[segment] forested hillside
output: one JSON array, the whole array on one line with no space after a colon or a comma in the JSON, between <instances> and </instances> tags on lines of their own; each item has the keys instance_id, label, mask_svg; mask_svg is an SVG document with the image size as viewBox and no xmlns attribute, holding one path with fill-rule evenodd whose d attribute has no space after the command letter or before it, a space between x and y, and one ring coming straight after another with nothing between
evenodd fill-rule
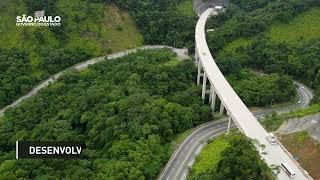
<instances>
[{"instance_id":1,"label":"forested hillside","mask_svg":"<svg viewBox=\"0 0 320 180\"><path fill-rule=\"evenodd\" d=\"M194 27L196 18L192 11L192 4L188 0L160 1L153 0L141 1L134 0L130 1L116 0L42 0L4 0L0 2L0 14L1 18L0 25L0 49L3 54L0 58L0 63L4 62L3 69L0 73L0 109L27 92L38 82L51 75L69 66L87 59L93 57L139 46L143 44L161 44L179 47L193 47L194 33ZM17 15L21 16L24 14L33 16L34 12L38 10L45 10L45 15L58 16L62 18L61 26L57 27L17 27L15 24L15 19ZM15 62L17 57L24 56L24 61L21 62L19 66L9 62L8 53ZM16 74L12 72L18 69L29 69L28 71L24 70ZM15 81L15 76L19 79Z\"/></svg>"},{"instance_id":2,"label":"forested hillside","mask_svg":"<svg viewBox=\"0 0 320 180\"><path fill-rule=\"evenodd\" d=\"M251 72L253 71L243 67L237 58L231 57L226 56L218 59L217 63L219 67L222 72L226 77L228 81L239 96L246 105L250 107L255 106L268 106L276 103L287 102L293 99L296 95L296 91L292 80L293 79L286 75L279 76L281 75L275 73L269 74L265 74L258 72Z\"/></svg>"},{"instance_id":3,"label":"forested hillside","mask_svg":"<svg viewBox=\"0 0 320 180\"><path fill-rule=\"evenodd\" d=\"M176 134L184 131L198 124L211 120L210 107L204 105L200 95L202 90L193 83L196 72L195 64L190 60L180 61L175 57L174 53L168 50L155 50L153 51L142 51L117 60L112 60L100 63L80 72L70 72L49 87L41 91L38 95L27 100L18 107L5 112L5 116L0 119L0 179L6 178L13 179L20 178L31 179L42 178L90 179L94 178L103 179L155 179L161 168L169 158L170 143ZM15 144L17 140L55 141L60 140L86 142L85 160L12 160L15 156Z\"/></svg>"},{"instance_id":4,"label":"forested hillside","mask_svg":"<svg viewBox=\"0 0 320 180\"><path fill-rule=\"evenodd\" d=\"M129 10L130 14L135 17L136 21L144 36L145 42L147 44L163 44L171 46L180 47L186 47L190 48L194 46L194 29L197 19L196 15L192 13L192 1L190 0L124 0L108 0L125 9Z\"/></svg>"},{"instance_id":5,"label":"forested hillside","mask_svg":"<svg viewBox=\"0 0 320 180\"><path fill-rule=\"evenodd\" d=\"M244 179L267 180L271 180L275 178L271 170L260 157L259 153L254 145L253 146L254 142L246 137L242 134L234 133L234 132L228 135L224 135L211 140L201 152L197 158L195 164L191 169L188 178L190 180L197 180L212 179L216 180L229 179Z\"/></svg>"},{"instance_id":6,"label":"forested hillside","mask_svg":"<svg viewBox=\"0 0 320 180\"><path fill-rule=\"evenodd\" d=\"M245 104L250 107L255 106L261 107L273 105L277 103L289 102L294 98L296 94L296 90L294 86L293 82L291 78L285 75L281 76L278 74L272 73L274 74L257 74L246 69L245 69L240 72L239 77L231 75L226 77L236 92Z\"/></svg>"},{"instance_id":7,"label":"forested hillside","mask_svg":"<svg viewBox=\"0 0 320 180\"><path fill-rule=\"evenodd\" d=\"M216 27L215 31L209 34L209 43L211 51L216 51L220 50L228 43L238 38L243 37L247 38L249 37L253 37L265 31L269 28L272 23L278 22L287 23L291 20L296 16L308 10L312 7L320 5L320 2L317 0L287 0L289 1L274 0L270 1L266 0L253 0L245 1L231 0L231 4L226 13L213 18L211 23L207 25Z\"/></svg>"},{"instance_id":8,"label":"forested hillside","mask_svg":"<svg viewBox=\"0 0 320 180\"><path fill-rule=\"evenodd\" d=\"M214 18L209 22L209 26L216 28L216 30L208 35L210 49L215 52L216 57L218 61L225 59L236 59L243 67L247 67L262 71L267 74L274 73L284 76L288 75L299 81L303 82L316 90L317 97L314 100L319 101L320 86L319 82L320 48L320 27L318 21L320 17L320 2L315 0L298 0L280 1L276 0L272 1L259 1L254 0L250 1L233 1L230 8L227 13Z\"/></svg>"},{"instance_id":9,"label":"forested hillside","mask_svg":"<svg viewBox=\"0 0 320 180\"><path fill-rule=\"evenodd\" d=\"M84 0L39 0L1 0L0 5L0 53L0 109L27 92L37 83L50 75L74 64L88 59L88 58L110 53L134 47L141 46L143 42L143 38L135 24L134 19L125 11L121 10L113 4L109 3L96 2L92 2ZM32 16L36 10L45 10L45 15L57 16L61 16L61 26L57 27L30 27L16 26L16 16L21 16L24 14Z\"/></svg>"}]
</instances>

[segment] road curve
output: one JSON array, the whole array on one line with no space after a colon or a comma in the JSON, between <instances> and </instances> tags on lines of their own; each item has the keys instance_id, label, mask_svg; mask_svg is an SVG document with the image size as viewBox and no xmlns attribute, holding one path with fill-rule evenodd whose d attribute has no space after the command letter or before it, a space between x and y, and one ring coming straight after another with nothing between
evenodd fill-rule
<instances>
[{"instance_id":1,"label":"road curve","mask_svg":"<svg viewBox=\"0 0 320 180\"><path fill-rule=\"evenodd\" d=\"M261 125L235 92L223 75L216 64L213 58L206 42L205 26L208 18L213 15L217 15L219 13L214 9L210 8L201 14L201 15L197 23L195 32L196 50L195 50L198 63L198 67L203 68L204 76L207 77L213 90L217 95L223 104L229 115L237 125L238 128L250 138L255 139L259 143L265 145L264 151L268 154L261 153L261 156L269 166L275 165L279 167L281 163L287 163L296 173L296 179L302 180L310 178L304 169L302 169L289 152L279 143L279 146L271 145L266 139L268 133ZM276 177L282 180L290 179L282 169ZM173 179L177 179L177 176L172 176ZM177 161L177 159L170 159L173 161ZM179 174L180 169L176 170Z\"/></svg>"},{"instance_id":2,"label":"road curve","mask_svg":"<svg viewBox=\"0 0 320 180\"><path fill-rule=\"evenodd\" d=\"M144 46L119 52L105 56L98 57L87 61L76 64L51 76L47 79L41 82L37 85L28 93L20 98L9 105L8 105L2 109L0 109L0 117L4 115L5 110L11 107L15 107L19 105L22 101L30 97L35 95L38 91L46 87L50 84L54 82L62 75L68 71L73 69L80 70L86 68L90 65L103 61L106 59L114 59L118 58L123 57L131 53L135 52L139 50L146 50L167 48L177 53L177 56L183 59L188 57L184 54L187 50L185 49L181 49L173 48L168 46L156 45L148 45Z\"/></svg>"},{"instance_id":3,"label":"road curve","mask_svg":"<svg viewBox=\"0 0 320 180\"><path fill-rule=\"evenodd\" d=\"M278 112L276 113L279 114L287 113L294 110L301 109L308 107L311 102L311 101L314 96L314 92L310 88L299 82L295 81L294 82L295 86L296 84L296 88L297 94L299 98L298 102L290 105L286 107L276 108L265 109L257 111L254 111L254 113L255 117L259 118L267 114L270 114L274 112Z\"/></svg>"},{"instance_id":4,"label":"road curve","mask_svg":"<svg viewBox=\"0 0 320 180\"><path fill-rule=\"evenodd\" d=\"M274 165L279 166L283 163L288 164L295 173L295 178L300 180L310 179L309 175L306 172L297 162L287 150L279 142L279 146L271 145L266 138L269 134L268 133L257 120L242 101L230 85L221 72L214 60L208 47L206 40L205 26L208 18L214 15L218 15L218 13L215 9L209 8L201 15L197 23L195 32L196 48L196 53L198 61L198 67L203 67L204 75L209 81L213 92L215 92L221 101L228 113L228 114L237 125L238 128L248 137L256 140L260 144L266 145L263 151L269 152L266 154L262 153L262 149L258 149L262 158L263 158L268 166ZM277 173L277 178L285 180L290 178L282 169L278 175Z\"/></svg>"},{"instance_id":5,"label":"road curve","mask_svg":"<svg viewBox=\"0 0 320 180\"><path fill-rule=\"evenodd\" d=\"M160 176L160 180L181 180L186 179L187 174L189 169L193 164L197 155L201 150L209 139L216 137L226 132L228 123L228 118L223 118L218 120L203 124L199 126L184 140L171 157ZM294 110L300 109L308 107L310 103L313 96L313 91L304 85L298 82L294 82L297 86L297 91L299 98L300 103L297 103L287 107L268 109L261 111L253 112L256 118L260 118L264 116L273 112L282 113L288 112ZM234 128L237 126L233 123L232 127Z\"/></svg>"}]
</instances>

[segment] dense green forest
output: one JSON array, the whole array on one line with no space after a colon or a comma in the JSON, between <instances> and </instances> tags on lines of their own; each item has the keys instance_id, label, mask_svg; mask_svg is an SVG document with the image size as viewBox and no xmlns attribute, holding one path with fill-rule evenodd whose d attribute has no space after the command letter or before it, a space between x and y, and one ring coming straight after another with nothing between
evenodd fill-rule
<instances>
[{"instance_id":1,"label":"dense green forest","mask_svg":"<svg viewBox=\"0 0 320 180\"><path fill-rule=\"evenodd\" d=\"M136 21L144 36L145 42L147 44L163 44L178 47L186 47L190 48L194 46L194 29L197 19L195 14L182 12L179 10L180 4L190 0L143 0L109 0L115 3L121 7L127 9L133 17L135 17Z\"/></svg>"},{"instance_id":2,"label":"dense green forest","mask_svg":"<svg viewBox=\"0 0 320 180\"><path fill-rule=\"evenodd\" d=\"M320 5L320 2L317 0L289 0L285 1L279 0L274 0L270 1L266 0L251 0L247 1L231 0L230 6L228 9L227 13L212 18L211 23L207 23L209 27L214 27L215 29L214 33L210 33L208 36L208 42L211 50L214 52L221 50L227 43L240 37L252 37L262 32L266 31L271 24L275 22L289 22L292 18L305 11L306 11L312 7Z\"/></svg>"},{"instance_id":3,"label":"dense green forest","mask_svg":"<svg viewBox=\"0 0 320 180\"><path fill-rule=\"evenodd\" d=\"M247 54L248 58L246 63L252 67L261 69L266 72L271 73L275 72L277 73L288 74L294 77L298 80L305 83L312 88L316 89L316 101L319 101L320 79L320 74L319 70L320 64L320 39L315 41L306 42L302 42L291 46L285 43L275 43L264 37L259 38L255 39L252 44L247 47Z\"/></svg>"},{"instance_id":4,"label":"dense green forest","mask_svg":"<svg viewBox=\"0 0 320 180\"><path fill-rule=\"evenodd\" d=\"M212 33L208 34L209 44L211 51L214 51L218 62L227 59L236 59L242 67L256 69L268 74L275 73L280 75L284 82L288 75L299 81L303 82L316 90L317 95L315 99L318 102L320 89L319 79L320 51L320 36L317 23L320 14L318 8L320 4L319 1L310 0L308 1L297 0L281 1L273 0L275 1L255 1L258 3L251 3L254 1L232 1L230 8L226 13L214 18L209 21L208 25L217 29ZM228 66L230 70L237 72L238 65ZM288 99L290 93L274 99ZM237 92L242 90L234 86ZM290 92L293 86L288 86ZM267 96L268 92L264 92ZM247 99L243 95L242 98ZM240 82L235 84L242 84ZM283 86L281 87L287 89Z\"/></svg>"},{"instance_id":5,"label":"dense green forest","mask_svg":"<svg viewBox=\"0 0 320 180\"><path fill-rule=\"evenodd\" d=\"M242 100L248 106L258 106L260 107L265 106L269 106L278 103L287 102L293 99L296 94L296 90L293 83L292 79L288 76L281 76L277 74L257 74L246 69L241 71L239 76L226 76L229 82Z\"/></svg>"},{"instance_id":6,"label":"dense green forest","mask_svg":"<svg viewBox=\"0 0 320 180\"><path fill-rule=\"evenodd\" d=\"M0 99L0 108L10 103L23 94L28 91L38 82L59 71L76 63L101 55L139 46L143 44L161 44L179 47L193 47L194 33L194 27L196 18L189 3L184 3L188 0L163 1L151 0L143 1L131 0L133 1L113 0L74 0L70 1L58 0L5 0L0 2L0 14L2 21L0 23L0 31L2 35L0 38L0 45L1 51L8 53L13 52L13 48L17 49L17 57L20 51L26 54L23 68L28 69L31 65L31 71L24 71L18 74L1 71L0 76L5 78L1 80ZM45 15L58 16L62 17L61 26L57 27L16 27L14 21L15 16L24 14L31 15L38 10L45 10ZM20 69L12 62L10 66L6 65L7 69ZM3 54L0 61L6 61L11 60ZM15 79L16 76L20 79L18 84ZM187 9L187 13L183 12Z\"/></svg>"},{"instance_id":7,"label":"dense green forest","mask_svg":"<svg viewBox=\"0 0 320 180\"><path fill-rule=\"evenodd\" d=\"M268 74L258 73L242 67L239 60L233 57L221 57L217 62L219 68L226 77L228 81L239 96L245 103L248 106L266 106L271 105L276 103L287 102L291 100L296 95L296 91L292 80L293 79L286 75L280 75L276 73Z\"/></svg>"},{"instance_id":8,"label":"dense green forest","mask_svg":"<svg viewBox=\"0 0 320 180\"><path fill-rule=\"evenodd\" d=\"M92 57L109 54L118 51L143 45L143 38L138 29L133 19L127 12L119 10L115 5L98 2L92 2L84 0L74 0L70 1L58 0L2 0L0 3L0 14L1 18L0 25L0 61L1 65L0 78L0 109L27 92L37 83L51 75L76 63L86 60ZM28 27L16 26L15 21L16 16L24 14L33 16L34 12L38 10L45 10L45 15L57 16L61 17L61 26L57 27Z\"/></svg>"},{"instance_id":9,"label":"dense green forest","mask_svg":"<svg viewBox=\"0 0 320 180\"><path fill-rule=\"evenodd\" d=\"M264 180L268 180L275 179L272 171L271 170L260 157L259 153L256 149L253 142L242 134L236 133L232 133L226 136L222 136L211 140L201 152L199 156L198 156L194 165L191 169L188 178L190 180L195 180L214 179L218 180L231 179L247 179Z\"/></svg>"},{"instance_id":10,"label":"dense green forest","mask_svg":"<svg viewBox=\"0 0 320 180\"><path fill-rule=\"evenodd\" d=\"M3 107L19 97L23 94L25 94L30 91L34 84L40 80L33 76L32 75L32 67L29 62L29 54L28 52L13 48L13 49L0 49L0 100L0 107ZM45 60L41 66L43 70L49 74L53 74L80 61L88 59L90 55L80 49L68 49L62 50L62 49L51 52L48 52L48 57L44 58Z\"/></svg>"},{"instance_id":11,"label":"dense green forest","mask_svg":"<svg viewBox=\"0 0 320 180\"><path fill-rule=\"evenodd\" d=\"M0 106L1 107L11 102L12 99L16 99L19 95L28 92L31 87L35 80L35 79L29 76L32 71L31 67L28 61L28 57L26 52L20 51L17 49L6 50L4 49L0 49Z\"/></svg>"},{"instance_id":12,"label":"dense green forest","mask_svg":"<svg viewBox=\"0 0 320 180\"><path fill-rule=\"evenodd\" d=\"M43 178L57 178L90 179L94 178L107 179L154 179L169 158L170 143L175 135L201 123L212 120L209 106L203 105L201 97L201 88L195 85L194 80L196 73L196 68L191 60L177 60L174 53L169 50L155 50L153 51L143 51L115 60L106 61L92 66L80 72L71 71L47 88L40 91L38 95L27 100L16 108L7 110L4 117L0 118L0 178L24 178L28 179ZM12 160L15 156L15 140L35 140L39 141L50 140L82 141L86 143L85 160Z\"/></svg>"},{"instance_id":13,"label":"dense green forest","mask_svg":"<svg viewBox=\"0 0 320 180\"><path fill-rule=\"evenodd\" d=\"M156 177L160 170L170 157L170 144L175 135L202 123L207 121L212 120L210 107L204 105L201 96L201 87L195 85L196 69L191 60L179 61L171 50L155 50L151 51L143 51L115 60L108 61L94 65L83 71L70 71L49 87L40 91L38 95L23 102L19 107L8 109L0 120L0 177L20 178L40 178L59 177L84 179L93 178L118 178L133 179L137 178L152 179ZM81 141L86 143L85 160L72 160L68 161L58 160L11 160L15 157L14 146L16 140L35 140L40 141L53 140ZM278 76L254 75L247 71L241 70L236 77L234 70L228 77L233 78L251 77L263 81L262 85L257 85L257 88L266 86L273 89L274 96L281 95L277 90L281 84ZM259 99L262 95L250 95L250 97L255 96L252 102L244 98L247 104L258 105L269 102ZM235 80L234 85L241 89L240 96L246 96L244 89L249 88L246 82Z\"/></svg>"},{"instance_id":14,"label":"dense green forest","mask_svg":"<svg viewBox=\"0 0 320 180\"><path fill-rule=\"evenodd\" d=\"M193 46L194 34L194 26L196 22L196 15L192 13L186 13L179 10L180 6L190 0L164 0L160 1L156 0L81 0L93 3L101 3L114 4L123 9L128 11L133 16L143 35L146 44L161 44L182 47L189 47ZM41 1L35 0L24 0L29 4L28 9L31 13L35 10L44 7L52 14L58 14L61 12L56 8L57 0L51 0ZM58 28L54 31L60 36L64 36L63 30L65 29ZM80 21L86 17L76 16L75 20ZM89 13L95 13L94 10L88 9ZM190 9L186 10L190 11Z\"/></svg>"}]
</instances>

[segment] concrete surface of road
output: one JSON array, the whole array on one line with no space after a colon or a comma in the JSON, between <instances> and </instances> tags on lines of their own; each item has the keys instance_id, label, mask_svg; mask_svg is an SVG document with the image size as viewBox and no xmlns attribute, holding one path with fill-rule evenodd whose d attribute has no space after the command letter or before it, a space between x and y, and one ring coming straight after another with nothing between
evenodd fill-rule
<instances>
[{"instance_id":1,"label":"concrete surface of road","mask_svg":"<svg viewBox=\"0 0 320 180\"><path fill-rule=\"evenodd\" d=\"M175 179L180 180L186 179L188 172L189 168L193 165L196 157L201 150L209 139L213 138L226 133L228 122L228 118L222 118L222 119L215 121L210 122L200 126L195 129L181 144L171 157L167 164L165 168L162 172L160 178L162 180L171 180ZM308 107L313 96L313 91L301 83L295 82L297 86L297 91L299 98L300 103L297 103L287 107L276 108L263 110L264 111L253 112L254 116L258 118L262 117L273 112L282 113L290 111L304 108ZM232 127L234 128L237 126L233 123Z\"/></svg>"},{"instance_id":2,"label":"concrete surface of road","mask_svg":"<svg viewBox=\"0 0 320 180\"><path fill-rule=\"evenodd\" d=\"M228 113L239 129L248 137L256 140L260 144L266 145L263 151L268 153L261 153L263 149L258 149L261 156L269 166L279 166L283 163L287 163L296 174L295 178L300 180L309 179L311 178L301 166L296 162L292 156L281 144L275 145L270 144L266 138L270 135L262 126L238 96L220 71L211 54L206 41L205 25L208 18L213 15L218 15L218 12L214 8L210 8L201 14L201 15L197 23L195 32L196 52L200 64L197 67L203 67L204 74L209 81L211 86L221 101ZM276 177L282 180L292 179L281 169L279 174Z\"/></svg>"},{"instance_id":3,"label":"concrete surface of road","mask_svg":"<svg viewBox=\"0 0 320 180\"><path fill-rule=\"evenodd\" d=\"M135 52L139 50L156 49L168 48L177 53L177 55L180 59L184 59L188 58L188 53L187 49L181 49L173 48L168 46L156 45L147 45L145 46L139 47L137 48L119 52L106 56L105 56L94 58L90 60L76 64L68 68L53 75L47 79L43 81L37 85L27 94L21 97L20 98L9 105L0 110L0 117L4 115L5 110L11 107L15 107L21 103L24 100L30 97L35 95L37 92L50 84L54 82L62 75L66 72L73 69L80 70L86 68L90 65L95 64L102 61L106 59L114 59L118 58L123 57L131 53Z\"/></svg>"},{"instance_id":4,"label":"concrete surface of road","mask_svg":"<svg viewBox=\"0 0 320 180\"><path fill-rule=\"evenodd\" d=\"M283 148L279 148L279 146L272 146L268 144L265 138L267 134L258 122L254 122L255 118L253 118L247 113L245 109L243 109L242 113L232 113L233 119L243 119L245 116L248 121L241 124L237 123L237 124L249 137L258 139L262 143L266 145L266 151L269 153L263 157L269 165L274 164L278 165L282 162L288 163L294 169L297 174L297 179L307 179L301 172L295 161L290 158L284 151ZM205 139L219 135L226 131L227 126L227 121L223 120L206 124L202 126L193 133L191 137L186 139L186 142L188 151L183 150L183 148L179 148L176 154L181 155L184 157L192 157L193 152L198 152ZM0 117L7 108L17 106L24 100L36 94L41 89L53 82L68 70L73 69L79 70L88 67L89 65L97 63L104 60L106 57L99 57L73 66L52 76L38 85L30 92L13 103L0 110ZM147 49L170 48L174 50L173 48L164 46L145 46L143 47L114 54L107 56L109 60L121 57L141 49ZM213 60L205 41L198 41L198 50L202 58L206 59ZM173 166L171 170L174 170L171 172L177 172L173 177L173 179L180 179L186 176L185 167L181 166ZM219 78L213 78L216 73L212 73L211 69L216 69L210 61L206 61L203 65L207 72L210 79L210 77L219 83ZM197 26L204 30L204 25L208 16L212 13L212 9L208 9L202 14ZM228 83L226 84L222 83L217 86L217 93L222 92L218 90L223 88L230 98L235 95L238 96L227 88ZM228 98L222 99L226 105L226 109L233 109L232 107L240 107L244 104L235 98L235 103L228 107ZM182 164L193 162L187 159L189 158L181 160L180 162L178 157L177 159L173 158L171 162L175 163L176 162ZM278 177L281 179L288 179L288 177L282 170ZM196 37L198 36L200 40L206 40L202 34L196 33ZM305 103L301 103L301 106L306 105ZM190 151L188 150L195 149L195 151ZM231 126L235 127L235 123ZM255 131L250 130L255 128ZM184 142L181 147L183 147Z\"/></svg>"}]
</instances>

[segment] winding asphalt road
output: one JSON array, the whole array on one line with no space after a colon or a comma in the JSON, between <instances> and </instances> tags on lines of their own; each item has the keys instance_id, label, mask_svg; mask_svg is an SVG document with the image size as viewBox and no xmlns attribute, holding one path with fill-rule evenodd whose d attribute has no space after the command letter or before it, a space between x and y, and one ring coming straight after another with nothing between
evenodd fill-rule
<instances>
[{"instance_id":1,"label":"winding asphalt road","mask_svg":"<svg viewBox=\"0 0 320 180\"><path fill-rule=\"evenodd\" d=\"M186 179L188 172L189 168L194 164L195 158L199 153L209 139L221 135L227 131L228 122L228 118L222 118L222 119L204 124L195 129L195 131L188 136L174 153L167 164L165 168L162 172L159 179L162 180L182 180ZM253 112L256 118L260 118L264 116L273 112L282 113L288 112L294 110L305 108L309 106L310 102L313 97L313 91L304 85L298 82L294 82L297 86L297 91L299 98L300 103L297 103L287 107L275 109L268 109L261 111ZM236 128L236 124L232 124L231 128Z\"/></svg>"},{"instance_id":2,"label":"winding asphalt road","mask_svg":"<svg viewBox=\"0 0 320 180\"><path fill-rule=\"evenodd\" d=\"M197 154L198 154L209 139L220 135L226 132L228 123L227 118L222 118L222 119L204 124L198 127L180 146L175 152L168 163L161 175L160 179L185 179L188 169L193 163ZM90 65L103 61L106 59L114 59L122 57L139 50L150 49L155 49L168 48L172 50L177 53L178 57L184 59L189 57L186 54L187 49L178 49L166 46L154 45L156 46L144 46L137 48L116 53L106 56L98 57L75 65L53 75L49 78L40 83L32 90L27 94L23 96L11 104L0 110L0 116L3 116L5 110L11 107L16 107L24 100L35 95L42 89L54 82L62 75L68 71L74 69L80 70L86 68ZM257 118L261 117L272 112L276 111L279 113L284 113L293 110L307 107L309 104L313 96L313 92L308 87L298 82L294 82L297 86L297 91L299 96L300 102L299 104L295 104L287 107L275 110L276 109L267 109L260 111L254 113ZM231 127L236 128L235 123Z\"/></svg>"},{"instance_id":3,"label":"winding asphalt road","mask_svg":"<svg viewBox=\"0 0 320 180\"><path fill-rule=\"evenodd\" d=\"M49 78L43 81L37 85L27 94L21 97L17 100L15 101L11 104L7 106L2 109L0 109L0 117L4 115L5 110L6 110L11 107L15 107L19 105L22 101L38 93L38 91L46 87L57 80L59 77L68 71L74 69L79 70L87 68L90 65L103 61L107 59L114 59L118 58L123 57L131 53L135 52L139 50L143 50L160 49L167 48L177 53L177 55L180 59L184 59L189 58L187 54L187 49L181 49L173 48L168 46L156 45L148 45L144 46L128 50L119 52L106 56L99 57L80 63L74 65L49 77Z\"/></svg>"},{"instance_id":4,"label":"winding asphalt road","mask_svg":"<svg viewBox=\"0 0 320 180\"><path fill-rule=\"evenodd\" d=\"M196 156L201 150L208 140L209 139L220 135L226 132L228 123L227 118L223 118L219 120L207 123L198 127L192 134L188 136L185 140L175 152L169 161L163 172L161 174L160 179L167 179L172 180L181 179L185 179L187 175L189 167L193 164ZM87 67L92 64L100 62L106 59L106 56L103 56L81 63L75 65L52 76L46 80L37 85L33 90L13 103L0 110L0 116L2 116L5 110L11 107L17 106L24 100L36 94L40 90L45 87L54 82L62 75L67 71L73 69L81 70ZM297 90L300 98L300 103L285 108L274 110L276 109L269 109L253 113L258 118L275 111L279 113L284 113L293 110L306 107L308 106L313 96L312 91L301 83L295 82L298 86ZM149 49L169 48L176 52L177 52L178 56L184 50L169 47L165 46L145 46L138 48L117 53L107 56L107 59L113 59L122 57L127 55L138 50ZM201 6L198 11L202 11L207 8ZM232 126L234 128L237 126L233 123Z\"/></svg>"}]
</instances>

